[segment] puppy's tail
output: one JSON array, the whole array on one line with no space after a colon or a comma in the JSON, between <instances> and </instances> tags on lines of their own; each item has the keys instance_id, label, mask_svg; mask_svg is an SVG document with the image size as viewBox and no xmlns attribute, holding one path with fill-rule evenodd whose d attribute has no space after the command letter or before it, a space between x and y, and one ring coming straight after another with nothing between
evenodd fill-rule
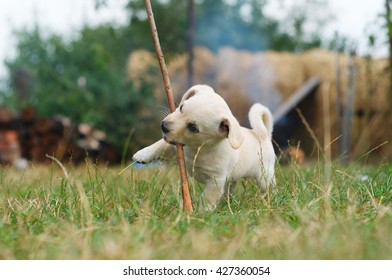
<instances>
[{"instance_id":1,"label":"puppy's tail","mask_svg":"<svg viewBox=\"0 0 392 280\"><path fill-rule=\"evenodd\" d=\"M258 103L255 103L251 108L249 112L249 118L250 124L252 128L261 139L265 139L269 138L270 139L272 138L273 122L273 118L271 113L269 109L266 107Z\"/></svg>"}]
</instances>

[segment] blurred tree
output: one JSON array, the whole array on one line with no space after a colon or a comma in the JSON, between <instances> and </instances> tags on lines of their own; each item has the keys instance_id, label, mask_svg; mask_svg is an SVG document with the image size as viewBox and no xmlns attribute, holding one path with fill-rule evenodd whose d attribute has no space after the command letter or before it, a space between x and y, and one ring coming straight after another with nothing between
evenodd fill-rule
<instances>
[{"instance_id":1,"label":"blurred tree","mask_svg":"<svg viewBox=\"0 0 392 280\"><path fill-rule=\"evenodd\" d=\"M158 31L160 38L161 47L165 55L170 57L173 54L184 52L186 48L187 16L187 9L188 5L187 1L181 0L169 0L165 1L153 1L152 6L155 20L157 24ZM130 0L126 8L127 8L129 15L129 24L125 35L132 39L132 48L143 48L154 52L154 47L152 43L152 36L145 9L144 0Z\"/></svg>"},{"instance_id":2,"label":"blurred tree","mask_svg":"<svg viewBox=\"0 0 392 280\"><path fill-rule=\"evenodd\" d=\"M329 21L333 18L328 8L328 0L298 0L294 2L286 0L280 0L280 6L282 13L282 17L279 23L280 32L287 34L287 42L291 45L289 50L300 51L321 46L323 42L322 33L324 28Z\"/></svg>"},{"instance_id":3,"label":"blurred tree","mask_svg":"<svg viewBox=\"0 0 392 280\"><path fill-rule=\"evenodd\" d=\"M68 43L58 36L53 34L44 39L40 30L37 26L31 31L22 31L17 33L16 58L6 63L10 73L17 75L24 73L24 87L23 100L17 99L19 88L14 84L9 84L14 94L2 94L8 105L18 108L28 105L35 107L39 115L44 116L64 115L77 122L83 122L91 124L107 133L109 139L121 150L129 131L137 127L142 117L143 108L147 108L153 99L152 88L145 82L137 93L132 84L126 77L126 61L130 51L126 46L127 42L124 40L123 29L115 29L107 24L96 28L84 27L77 38ZM136 143L145 140L141 139L132 139ZM157 116L153 114L151 118Z\"/></svg>"},{"instance_id":4,"label":"blurred tree","mask_svg":"<svg viewBox=\"0 0 392 280\"><path fill-rule=\"evenodd\" d=\"M195 45L202 45L214 51L226 46L252 51L271 49L281 51L298 51L321 46L322 42L320 30L330 18L326 12L327 2L323 0L313 0L301 1L297 4L285 9L283 3L281 12L284 16L281 21L266 15L264 11L269 0L238 0L234 1L220 0L200 0L195 2L195 18L196 24ZM155 20L158 24L158 29L163 50L169 57L171 53L185 52L186 48L188 1L178 0L153 1L153 7ZM144 0L129 0L127 7L130 17L129 30L129 36L138 34L137 44L133 47L149 47L152 51L151 36L144 6ZM325 15L321 16L313 11L322 9ZM309 25L315 26L310 33L305 27Z\"/></svg>"},{"instance_id":5,"label":"blurred tree","mask_svg":"<svg viewBox=\"0 0 392 280\"><path fill-rule=\"evenodd\" d=\"M194 59L194 46L195 24L195 17L194 0L188 0L188 9L187 18L188 18L187 25L187 40L186 38L187 48L188 60L187 65L188 83L188 87L190 87L194 84L193 79L194 81L194 71L193 67Z\"/></svg>"},{"instance_id":6,"label":"blurred tree","mask_svg":"<svg viewBox=\"0 0 392 280\"><path fill-rule=\"evenodd\" d=\"M387 32L388 43L389 55L389 66L390 80L389 95L388 93L390 103L392 104L392 1L390 0L385 0L385 25Z\"/></svg>"}]
</instances>

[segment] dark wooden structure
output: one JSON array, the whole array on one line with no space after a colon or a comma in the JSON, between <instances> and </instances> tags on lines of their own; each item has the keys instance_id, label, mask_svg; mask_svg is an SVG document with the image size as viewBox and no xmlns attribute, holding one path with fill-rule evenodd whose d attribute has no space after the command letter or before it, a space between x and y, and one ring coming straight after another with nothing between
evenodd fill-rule
<instances>
[{"instance_id":1,"label":"dark wooden structure","mask_svg":"<svg viewBox=\"0 0 392 280\"><path fill-rule=\"evenodd\" d=\"M298 108L304 108L308 111L309 106L313 106L314 99L314 95L321 82L320 77L312 77L307 80L303 86L296 91L273 112L274 126L273 136L275 147L275 151L279 154L283 151L290 145L296 145L296 143L289 143L294 136L294 135L302 125L302 122L296 110Z\"/></svg>"}]
</instances>

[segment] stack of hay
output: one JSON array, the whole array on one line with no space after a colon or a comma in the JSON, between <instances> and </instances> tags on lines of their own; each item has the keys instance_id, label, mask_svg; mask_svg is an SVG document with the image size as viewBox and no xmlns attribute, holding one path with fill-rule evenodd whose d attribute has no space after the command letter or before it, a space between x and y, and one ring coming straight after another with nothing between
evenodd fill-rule
<instances>
[{"instance_id":1,"label":"stack of hay","mask_svg":"<svg viewBox=\"0 0 392 280\"><path fill-rule=\"evenodd\" d=\"M221 49L216 55L205 48L195 48L194 69L194 83L202 83L211 85L221 95L226 99L234 114L244 126L248 125L247 116L251 104L258 102L265 104L273 111L286 100L311 77L316 76L320 77L322 83L311 104L303 107L303 114L316 136L319 143L323 147L331 144L333 154L337 155L337 140L332 143L324 143L324 133L326 129L330 129L332 140L339 138L337 130L338 118L336 109L338 101L336 91L337 71L336 62L338 57L341 69L341 81L342 97L340 101L344 108L347 79L348 56L342 54L338 56L333 52L325 50L317 49L298 54L271 52L273 51L254 53L227 48ZM355 103L352 124L351 152L353 156L359 156L387 141L390 143L381 146L378 151L388 158L392 158L392 143L391 134L384 124L392 124L392 117L390 113L391 105L387 97L389 90L389 81L388 62L385 58L370 61L364 58L354 58L354 63L359 71L356 81ZM128 73L129 79L136 82L147 78L156 84L156 96L164 103L161 77L157 75L148 75L147 65L149 69L159 67L154 54L145 51L136 51L130 55L128 62ZM177 99L187 90L187 56L183 54L169 60L168 69L174 93ZM296 141L300 141L302 145L311 146L306 148L307 153L316 155L317 146L306 130L302 129ZM323 93L327 88L329 101L329 117L331 121L331 127L324 129L323 100Z\"/></svg>"}]
</instances>

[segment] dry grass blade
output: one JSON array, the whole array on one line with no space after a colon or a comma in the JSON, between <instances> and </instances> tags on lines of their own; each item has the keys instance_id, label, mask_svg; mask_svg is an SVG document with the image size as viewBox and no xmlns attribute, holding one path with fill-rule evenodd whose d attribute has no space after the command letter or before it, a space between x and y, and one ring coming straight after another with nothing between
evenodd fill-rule
<instances>
[{"instance_id":1,"label":"dry grass blade","mask_svg":"<svg viewBox=\"0 0 392 280\"><path fill-rule=\"evenodd\" d=\"M60 167L62 170L67 180L68 178L69 180L69 176L67 171L63 164L57 159L54 157L47 154L45 156L50 159L57 163Z\"/></svg>"},{"instance_id":2,"label":"dry grass blade","mask_svg":"<svg viewBox=\"0 0 392 280\"><path fill-rule=\"evenodd\" d=\"M120 175L125 171L135 164L137 162L133 162L127 166L118 173L118 175Z\"/></svg>"}]
</instances>

